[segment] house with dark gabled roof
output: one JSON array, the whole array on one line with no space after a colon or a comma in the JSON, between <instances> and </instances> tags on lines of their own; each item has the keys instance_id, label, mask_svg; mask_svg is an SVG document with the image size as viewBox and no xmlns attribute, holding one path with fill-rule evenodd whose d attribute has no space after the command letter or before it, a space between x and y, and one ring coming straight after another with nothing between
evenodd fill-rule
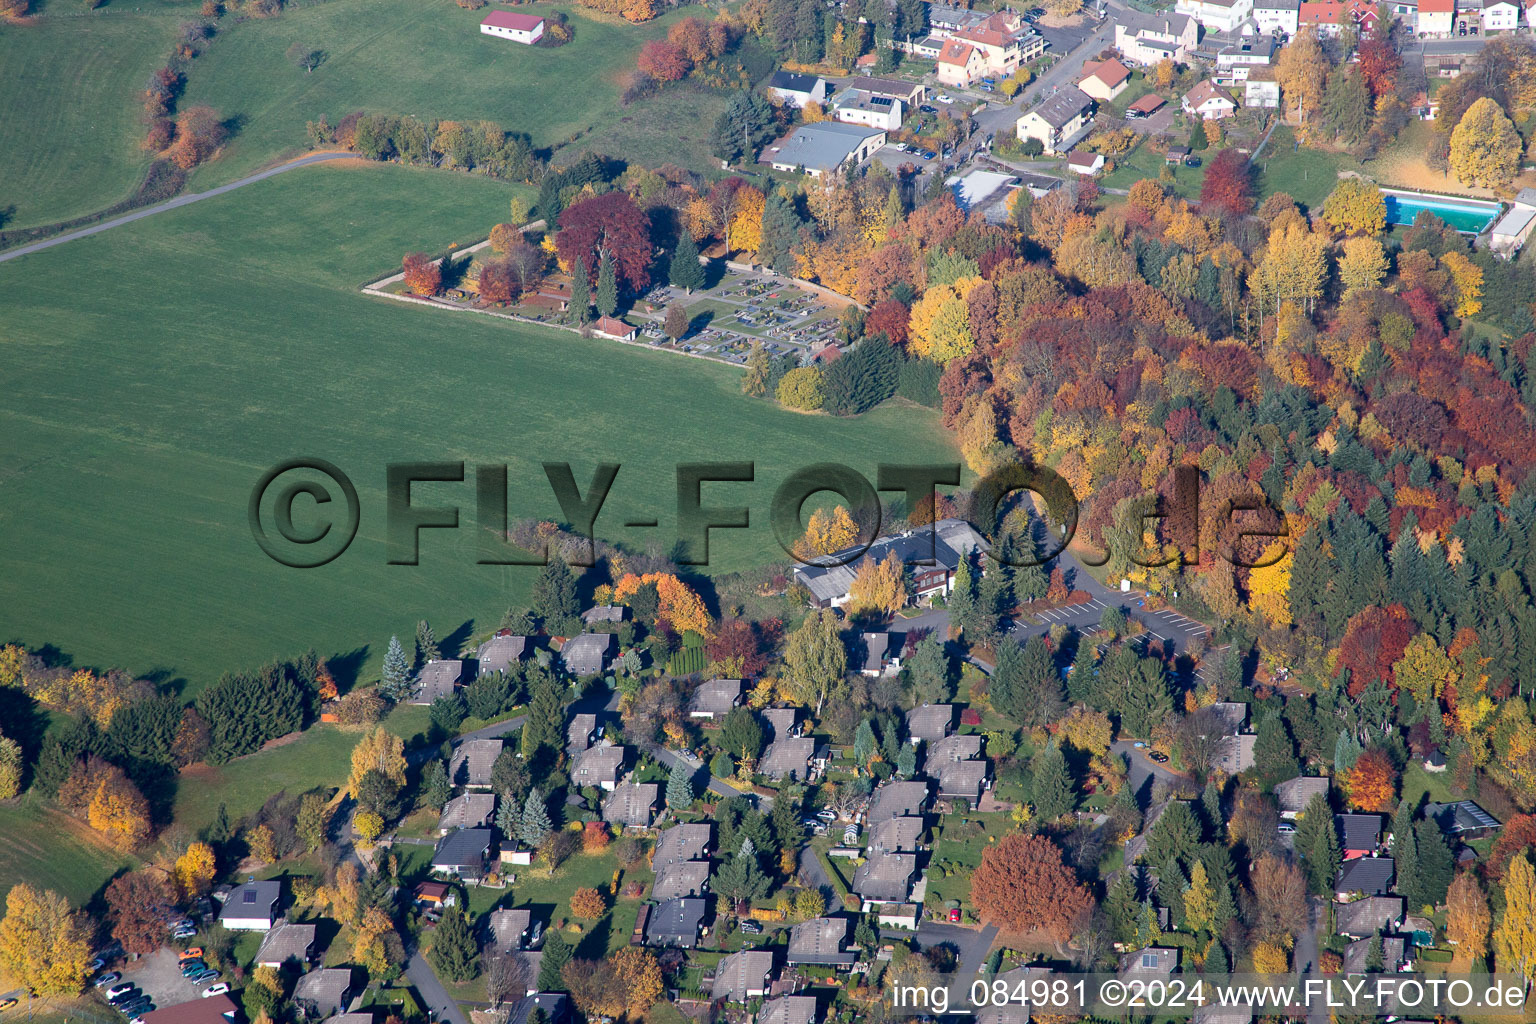
<instances>
[{"instance_id":1,"label":"house with dark gabled roof","mask_svg":"<svg viewBox=\"0 0 1536 1024\"><path fill-rule=\"evenodd\" d=\"M526 636L515 635L510 630L504 629L499 631L493 636L478 646L476 654L477 676L482 677L498 673L506 673L523 658L528 648L528 640Z\"/></svg>"},{"instance_id":2,"label":"house with dark gabled roof","mask_svg":"<svg viewBox=\"0 0 1536 1024\"><path fill-rule=\"evenodd\" d=\"M691 896L702 897L707 891L711 864L707 861L679 861L668 864L657 870L651 894L653 900L664 901Z\"/></svg>"},{"instance_id":3,"label":"house with dark gabled roof","mask_svg":"<svg viewBox=\"0 0 1536 1024\"><path fill-rule=\"evenodd\" d=\"M1364 975L1369 969L1368 965L1370 947L1373 937L1359 939L1346 945L1343 957L1342 973L1349 975ZM1401 936L1385 935L1381 940L1383 958L1382 973L1394 974L1405 961L1406 942Z\"/></svg>"},{"instance_id":4,"label":"house with dark gabled roof","mask_svg":"<svg viewBox=\"0 0 1536 1024\"><path fill-rule=\"evenodd\" d=\"M567 752L572 758L576 758L594 744L601 734L597 722L597 715L593 713L575 714L567 728Z\"/></svg>"},{"instance_id":5,"label":"house with dark gabled roof","mask_svg":"<svg viewBox=\"0 0 1536 1024\"><path fill-rule=\"evenodd\" d=\"M852 890L860 895L866 912L883 903L905 903L911 893L911 880L918 867L916 855L903 853L874 853L856 870Z\"/></svg>"},{"instance_id":6,"label":"house with dark gabled roof","mask_svg":"<svg viewBox=\"0 0 1536 1024\"><path fill-rule=\"evenodd\" d=\"M1337 905L1335 909L1336 933L1351 938L1369 937L1379 932L1391 932L1404 917L1405 901L1401 896L1372 895L1349 903Z\"/></svg>"},{"instance_id":7,"label":"house with dark gabled roof","mask_svg":"<svg viewBox=\"0 0 1536 1024\"><path fill-rule=\"evenodd\" d=\"M275 925L266 933L256 955L254 963L259 966L282 967L289 959L306 966L313 957L313 950L317 927L313 924L298 924L282 922Z\"/></svg>"},{"instance_id":8,"label":"house with dark gabled roof","mask_svg":"<svg viewBox=\"0 0 1536 1024\"><path fill-rule=\"evenodd\" d=\"M455 659L438 659L430 661L423 665L418 675L418 686L411 703L421 705L429 705L439 698L452 696L461 680L462 674L462 662Z\"/></svg>"},{"instance_id":9,"label":"house with dark gabled roof","mask_svg":"<svg viewBox=\"0 0 1536 1024\"><path fill-rule=\"evenodd\" d=\"M251 880L229 892L219 916L219 923L230 930L269 930L277 919L281 888L280 881L259 881Z\"/></svg>"},{"instance_id":10,"label":"house with dark gabled roof","mask_svg":"<svg viewBox=\"0 0 1536 1024\"><path fill-rule=\"evenodd\" d=\"M603 820L616 826L649 827L660 786L654 783L640 784L631 783L615 787L603 804Z\"/></svg>"},{"instance_id":11,"label":"house with dark gabled roof","mask_svg":"<svg viewBox=\"0 0 1536 1024\"><path fill-rule=\"evenodd\" d=\"M537 947L542 939L543 922L533 920L532 911L529 907L496 909L489 916L487 925L495 952L504 953Z\"/></svg>"},{"instance_id":12,"label":"house with dark gabled roof","mask_svg":"<svg viewBox=\"0 0 1536 1024\"><path fill-rule=\"evenodd\" d=\"M893 817L908 816L921 817L927 807L929 796L929 784L925 781L911 781L886 782L877 789L866 817L867 824L872 828L881 822Z\"/></svg>"},{"instance_id":13,"label":"house with dark gabled roof","mask_svg":"<svg viewBox=\"0 0 1536 1024\"><path fill-rule=\"evenodd\" d=\"M969 760L979 757L982 746L982 737L975 734L958 734L946 736L923 747L922 773L933 778L943 765L951 762Z\"/></svg>"},{"instance_id":14,"label":"house with dark gabled roof","mask_svg":"<svg viewBox=\"0 0 1536 1024\"><path fill-rule=\"evenodd\" d=\"M906 722L909 739L915 743L919 741L934 743L948 735L954 721L954 704L925 704L907 711Z\"/></svg>"},{"instance_id":15,"label":"house with dark gabled roof","mask_svg":"<svg viewBox=\"0 0 1536 1024\"><path fill-rule=\"evenodd\" d=\"M737 679L713 679L702 683L695 689L690 705L690 717L716 721L722 718L740 703L744 681Z\"/></svg>"},{"instance_id":16,"label":"house with dark gabled roof","mask_svg":"<svg viewBox=\"0 0 1536 1024\"><path fill-rule=\"evenodd\" d=\"M1503 826L1499 821L1472 800L1464 800L1451 803L1429 803L1424 806L1425 817L1436 822L1446 836L1462 840L1477 839L1491 834Z\"/></svg>"},{"instance_id":17,"label":"house with dark gabled roof","mask_svg":"<svg viewBox=\"0 0 1536 1024\"><path fill-rule=\"evenodd\" d=\"M780 70L773 73L767 83L767 91L773 98L801 109L811 102L823 105L826 103L830 90L828 83L817 76Z\"/></svg>"},{"instance_id":18,"label":"house with dark gabled roof","mask_svg":"<svg viewBox=\"0 0 1536 1024\"><path fill-rule=\"evenodd\" d=\"M755 1024L814 1024L817 1018L817 1000L814 996L788 995L766 1001L758 1012Z\"/></svg>"},{"instance_id":19,"label":"house with dark gabled roof","mask_svg":"<svg viewBox=\"0 0 1536 1024\"><path fill-rule=\"evenodd\" d=\"M1090 96L1074 85L1065 85L1016 120L1016 136L1022 141L1034 139L1040 142L1046 154L1064 153L1091 130L1094 101Z\"/></svg>"},{"instance_id":20,"label":"house with dark gabled roof","mask_svg":"<svg viewBox=\"0 0 1536 1024\"><path fill-rule=\"evenodd\" d=\"M989 777L989 766L985 760L965 760L945 763L939 767L937 775L939 797L968 800L973 804L980 800L982 792Z\"/></svg>"},{"instance_id":21,"label":"house with dark gabled roof","mask_svg":"<svg viewBox=\"0 0 1536 1024\"><path fill-rule=\"evenodd\" d=\"M744 950L724 957L716 966L710 989L712 1000L727 1000L735 1002L743 1002L766 995L770 987L770 978L774 969L774 954L768 950Z\"/></svg>"},{"instance_id":22,"label":"house with dark gabled roof","mask_svg":"<svg viewBox=\"0 0 1536 1024\"><path fill-rule=\"evenodd\" d=\"M859 669L861 674L871 677L879 677L893 670L890 634L883 632L864 632L861 635L862 659ZM897 654L901 650L898 645Z\"/></svg>"},{"instance_id":23,"label":"house with dark gabled roof","mask_svg":"<svg viewBox=\"0 0 1536 1024\"><path fill-rule=\"evenodd\" d=\"M923 817L913 816L899 816L885 819L872 827L867 849L871 852L916 852L921 849L920 841L926 827Z\"/></svg>"},{"instance_id":24,"label":"house with dark gabled roof","mask_svg":"<svg viewBox=\"0 0 1536 1024\"><path fill-rule=\"evenodd\" d=\"M576 757L570 778L577 787L596 786L612 792L616 787L627 759L628 747L606 743L588 748Z\"/></svg>"},{"instance_id":25,"label":"house with dark gabled roof","mask_svg":"<svg viewBox=\"0 0 1536 1024\"><path fill-rule=\"evenodd\" d=\"M600 605L586 610L582 613L581 617L584 624L591 625L598 623L620 623L624 621L628 609L622 605Z\"/></svg>"},{"instance_id":26,"label":"house with dark gabled roof","mask_svg":"<svg viewBox=\"0 0 1536 1024\"><path fill-rule=\"evenodd\" d=\"M708 860L712 835L711 825L706 823L677 824L661 832L652 853L651 866L658 873L667 865L680 862Z\"/></svg>"},{"instance_id":27,"label":"house with dark gabled roof","mask_svg":"<svg viewBox=\"0 0 1536 1024\"><path fill-rule=\"evenodd\" d=\"M1305 812L1313 797L1317 795L1327 796L1330 786L1330 779L1323 777L1300 776L1277 784L1274 791L1282 818L1291 819Z\"/></svg>"},{"instance_id":28,"label":"house with dark gabled roof","mask_svg":"<svg viewBox=\"0 0 1536 1024\"><path fill-rule=\"evenodd\" d=\"M857 959L856 953L843 949L848 934L849 920L841 916L828 916L814 918L792 926L787 951L786 961L789 965L808 964L831 966L849 966Z\"/></svg>"},{"instance_id":29,"label":"house with dark gabled roof","mask_svg":"<svg viewBox=\"0 0 1536 1024\"><path fill-rule=\"evenodd\" d=\"M513 1006L508 1015L506 1024L528 1024L535 1008L543 1010L547 1024L564 1024L571 1019L569 997L564 993L550 993L540 992L526 996Z\"/></svg>"},{"instance_id":30,"label":"house with dark gabled roof","mask_svg":"<svg viewBox=\"0 0 1536 1024\"><path fill-rule=\"evenodd\" d=\"M1372 814L1337 814L1335 818L1335 825L1340 838L1340 847L1343 855L1346 860L1373 854L1377 851L1382 827L1382 819L1380 815Z\"/></svg>"},{"instance_id":31,"label":"house with dark gabled roof","mask_svg":"<svg viewBox=\"0 0 1536 1024\"><path fill-rule=\"evenodd\" d=\"M796 724L797 711L793 708L767 708L758 713L768 728L766 738L770 743L782 739L790 738L799 734Z\"/></svg>"},{"instance_id":32,"label":"house with dark gabled roof","mask_svg":"<svg viewBox=\"0 0 1536 1024\"><path fill-rule=\"evenodd\" d=\"M776 740L768 747L757 768L760 773L774 779L790 778L803 781L811 775L811 763L816 751L816 743L813 737L791 737Z\"/></svg>"},{"instance_id":33,"label":"house with dark gabled roof","mask_svg":"<svg viewBox=\"0 0 1536 1024\"><path fill-rule=\"evenodd\" d=\"M491 829L460 829L441 839L438 843L431 862L432 870L436 873L455 876L466 881L478 882L483 876L492 836Z\"/></svg>"},{"instance_id":34,"label":"house with dark gabled roof","mask_svg":"<svg viewBox=\"0 0 1536 1024\"><path fill-rule=\"evenodd\" d=\"M599 675L604 671L615 644L615 636L607 633L584 633L566 641L560 652L563 668L572 675L580 677Z\"/></svg>"},{"instance_id":35,"label":"house with dark gabled roof","mask_svg":"<svg viewBox=\"0 0 1536 1024\"><path fill-rule=\"evenodd\" d=\"M352 971L349 967L317 969L302 975L295 983L292 1000L306 1018L316 1020L332 1017L346 1010L354 993Z\"/></svg>"},{"instance_id":36,"label":"house with dark gabled roof","mask_svg":"<svg viewBox=\"0 0 1536 1024\"><path fill-rule=\"evenodd\" d=\"M448 774L451 785L485 789L491 786L493 766L504 748L504 740L497 738L484 738L461 741L454 749L448 763Z\"/></svg>"},{"instance_id":37,"label":"house with dark gabled roof","mask_svg":"<svg viewBox=\"0 0 1536 1024\"><path fill-rule=\"evenodd\" d=\"M1395 869L1393 858L1371 856L1352 859L1344 862L1336 879L1335 892L1337 896L1344 897L1356 893L1366 895L1383 895L1391 892Z\"/></svg>"},{"instance_id":38,"label":"house with dark gabled roof","mask_svg":"<svg viewBox=\"0 0 1536 1024\"><path fill-rule=\"evenodd\" d=\"M1179 949L1150 946L1122 955L1119 960L1119 974L1123 977L1168 977L1179 967Z\"/></svg>"},{"instance_id":39,"label":"house with dark gabled roof","mask_svg":"<svg viewBox=\"0 0 1536 1024\"><path fill-rule=\"evenodd\" d=\"M668 901L657 905L650 914L646 926L646 940L648 945L692 948L698 941L707 909L707 902L701 898L682 898Z\"/></svg>"}]
</instances>

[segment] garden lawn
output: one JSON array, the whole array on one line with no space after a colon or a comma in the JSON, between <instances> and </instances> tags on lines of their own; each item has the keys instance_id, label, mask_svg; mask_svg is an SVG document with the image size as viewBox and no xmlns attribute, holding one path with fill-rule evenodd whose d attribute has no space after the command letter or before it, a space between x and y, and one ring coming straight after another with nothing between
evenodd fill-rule
<instances>
[{"instance_id":1,"label":"garden lawn","mask_svg":"<svg viewBox=\"0 0 1536 1024\"><path fill-rule=\"evenodd\" d=\"M551 148L593 129L617 132L605 137L614 156L630 157L620 122L619 92L643 42L664 35L668 26L688 12L678 11L640 26L592 15L572 4L534 4L531 13L566 12L575 30L575 40L559 49L524 45L482 34L478 26L490 9L466 10L451 0L331 0L311 6L291 8L277 18L222 23L225 30L191 72L183 104L208 104L240 123L222 158L196 173L194 185L198 190L243 176L278 156L307 149L306 123L324 114L333 125L353 110L415 116L421 119L494 120L507 130L529 134L537 146ZM325 61L311 73L301 69L284 55L294 43L326 53ZM674 117L654 129L670 133L684 123ZM690 126L703 138L714 122ZM665 136L650 141L659 147L672 140Z\"/></svg>"},{"instance_id":2,"label":"garden lawn","mask_svg":"<svg viewBox=\"0 0 1536 1024\"><path fill-rule=\"evenodd\" d=\"M985 814L951 815L944 817L942 831L933 844L933 856L927 872L929 896L943 901L956 900L969 905L971 871L979 865L984 851L999 836L1007 834L1013 827L1008 813ZM979 828L972 826L972 822L979 823Z\"/></svg>"},{"instance_id":3,"label":"garden lawn","mask_svg":"<svg viewBox=\"0 0 1536 1024\"><path fill-rule=\"evenodd\" d=\"M1155 151L1144 141L1130 152L1113 158L1116 165L1115 170L1103 176L1099 181L1105 188L1128 189L1137 181L1144 179L1160 180L1160 175L1166 163L1164 155ZM1194 199L1198 197L1205 168L1204 163L1199 169L1180 165L1172 168L1174 175L1173 192L1187 199ZM1215 151L1208 150L1199 154L1205 163L1212 159Z\"/></svg>"},{"instance_id":4,"label":"garden lawn","mask_svg":"<svg viewBox=\"0 0 1536 1024\"><path fill-rule=\"evenodd\" d=\"M29 796L0 806L0 904L13 883L24 882L56 891L78 906L88 902L106 881L119 871L135 864L134 859L116 851L85 826L34 797Z\"/></svg>"},{"instance_id":5,"label":"garden lawn","mask_svg":"<svg viewBox=\"0 0 1536 1024\"><path fill-rule=\"evenodd\" d=\"M1283 125L1276 129L1259 157L1257 178L1261 197L1284 192L1310 209L1317 210L1337 185L1340 171L1362 172L1362 164L1345 154L1305 147L1296 148L1294 131Z\"/></svg>"},{"instance_id":6,"label":"garden lawn","mask_svg":"<svg viewBox=\"0 0 1536 1024\"><path fill-rule=\"evenodd\" d=\"M767 522L772 493L794 468L833 459L874 478L878 463L955 461L954 448L931 412L893 403L853 420L798 414L740 395L738 369L471 314L424 309L357 293L358 285L389 272L407 250L440 251L476 240L505 213L512 188L481 178L385 164L306 167L230 193L0 265L0 371L8 385L0 410L0 477L0 637L34 646L53 644L76 663L150 673L189 696L223 673L308 649L350 655L361 679L374 679L390 634L410 637L419 618L431 619L440 637L487 631L512 607L525 607L537 568L477 564L474 465L508 465L510 517L563 518L539 463L568 460L584 493L599 461L622 464L596 528L604 537L667 552L675 541L678 462L753 461L755 482L704 485L703 505L748 507L752 529L711 531L708 573L734 571L783 558ZM264 555L252 538L246 507L259 476L279 462L304 455L327 459L351 477L360 493L361 527L349 550L321 569L288 569ZM460 506L461 529L421 531L419 566L388 565L384 487L387 464L419 460L467 462L466 483L417 484L414 504ZM318 509L301 498L295 517L312 528ZM621 528L634 519L658 519L656 528ZM208 788L185 798L217 804Z\"/></svg>"},{"instance_id":7,"label":"garden lawn","mask_svg":"<svg viewBox=\"0 0 1536 1024\"><path fill-rule=\"evenodd\" d=\"M77 4L54 2L27 25L0 24L0 146L0 227L26 229L96 212L127 197L138 184L150 161L138 146L144 132L138 121L143 87L154 70L162 65L176 38L178 18L165 11L145 15L114 6L95 13L83 13ZM183 13L194 14L195 3Z\"/></svg>"}]
</instances>

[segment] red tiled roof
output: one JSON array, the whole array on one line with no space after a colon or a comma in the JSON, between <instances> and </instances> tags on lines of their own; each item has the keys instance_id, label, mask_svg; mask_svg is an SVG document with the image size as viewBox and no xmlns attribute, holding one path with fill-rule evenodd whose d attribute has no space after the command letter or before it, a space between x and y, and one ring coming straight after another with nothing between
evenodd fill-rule
<instances>
[{"instance_id":1,"label":"red tiled roof","mask_svg":"<svg viewBox=\"0 0 1536 1024\"><path fill-rule=\"evenodd\" d=\"M147 1024L227 1024L236 1010L236 1006L226 994L204 998L193 999L187 1002L162 1008L142 1015Z\"/></svg>"},{"instance_id":2,"label":"red tiled roof","mask_svg":"<svg viewBox=\"0 0 1536 1024\"><path fill-rule=\"evenodd\" d=\"M972 29L962 30L955 33L953 37L996 47L1007 47L1012 42L1007 34L1003 32L978 27Z\"/></svg>"},{"instance_id":3,"label":"red tiled roof","mask_svg":"<svg viewBox=\"0 0 1536 1024\"><path fill-rule=\"evenodd\" d=\"M975 48L955 38L946 41L938 57L938 62L964 66L969 60Z\"/></svg>"},{"instance_id":4,"label":"red tiled roof","mask_svg":"<svg viewBox=\"0 0 1536 1024\"><path fill-rule=\"evenodd\" d=\"M1085 78L1095 78L1112 89L1130 77L1130 71L1116 60L1110 59L1085 68Z\"/></svg>"},{"instance_id":5,"label":"red tiled roof","mask_svg":"<svg viewBox=\"0 0 1536 1024\"><path fill-rule=\"evenodd\" d=\"M1185 99L1187 104L1191 108L1196 108L1213 99L1220 99L1235 106L1235 101L1223 90L1213 85L1210 81L1206 80L1199 83L1190 90Z\"/></svg>"},{"instance_id":6,"label":"red tiled roof","mask_svg":"<svg viewBox=\"0 0 1536 1024\"><path fill-rule=\"evenodd\" d=\"M1444 14L1453 14L1456 8L1454 0L1420 0L1418 9L1421 13Z\"/></svg>"},{"instance_id":7,"label":"red tiled roof","mask_svg":"<svg viewBox=\"0 0 1536 1024\"><path fill-rule=\"evenodd\" d=\"M499 10L489 13L481 23L482 27L488 25L492 27L527 32L534 30L545 19L529 14Z\"/></svg>"},{"instance_id":8,"label":"red tiled roof","mask_svg":"<svg viewBox=\"0 0 1536 1024\"><path fill-rule=\"evenodd\" d=\"M1305 25L1336 24L1340 22L1343 10L1343 5L1331 0L1322 0L1322 2L1301 2L1299 6L1299 23Z\"/></svg>"},{"instance_id":9,"label":"red tiled roof","mask_svg":"<svg viewBox=\"0 0 1536 1024\"><path fill-rule=\"evenodd\" d=\"M1166 103L1163 99L1155 94L1149 93L1130 104L1129 109L1145 114L1153 112L1162 107Z\"/></svg>"},{"instance_id":10,"label":"red tiled roof","mask_svg":"<svg viewBox=\"0 0 1536 1024\"><path fill-rule=\"evenodd\" d=\"M623 336L634 332L636 328L619 319L603 316L594 323L594 329L605 334Z\"/></svg>"}]
</instances>

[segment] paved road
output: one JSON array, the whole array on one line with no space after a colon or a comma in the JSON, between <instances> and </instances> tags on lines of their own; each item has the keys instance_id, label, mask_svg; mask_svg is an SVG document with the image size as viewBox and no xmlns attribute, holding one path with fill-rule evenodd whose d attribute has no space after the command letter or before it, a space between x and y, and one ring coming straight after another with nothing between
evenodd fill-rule
<instances>
[{"instance_id":1,"label":"paved road","mask_svg":"<svg viewBox=\"0 0 1536 1024\"><path fill-rule=\"evenodd\" d=\"M436 976L430 965L418 950L411 955L406 967L406 975L417 991L432 1021L444 1021L450 1024L469 1024L468 1017Z\"/></svg>"},{"instance_id":2,"label":"paved road","mask_svg":"<svg viewBox=\"0 0 1536 1024\"><path fill-rule=\"evenodd\" d=\"M222 186L204 192L182 195L160 204L128 213L108 221L14 249L0 254L0 263L94 234L225 193L298 168L322 162L343 159L360 159L353 153L317 153L257 173Z\"/></svg>"},{"instance_id":3,"label":"paved road","mask_svg":"<svg viewBox=\"0 0 1536 1024\"><path fill-rule=\"evenodd\" d=\"M832 893L835 897L836 889L815 853L808 844L801 848L798 858L798 873L800 877L825 893Z\"/></svg>"},{"instance_id":4,"label":"paved road","mask_svg":"<svg viewBox=\"0 0 1536 1024\"><path fill-rule=\"evenodd\" d=\"M957 978L963 987L968 987L970 982L982 969L998 933L996 925L978 929L954 924L924 921L919 926L916 936L918 943L924 948L947 943L957 947L958 953Z\"/></svg>"},{"instance_id":5,"label":"paved road","mask_svg":"<svg viewBox=\"0 0 1536 1024\"><path fill-rule=\"evenodd\" d=\"M1128 781L1133 793L1140 795L1143 787L1150 780L1160 780L1171 784L1190 781L1146 757L1145 750L1136 748L1132 740L1118 740L1111 744L1111 750L1124 755L1129 765Z\"/></svg>"}]
</instances>

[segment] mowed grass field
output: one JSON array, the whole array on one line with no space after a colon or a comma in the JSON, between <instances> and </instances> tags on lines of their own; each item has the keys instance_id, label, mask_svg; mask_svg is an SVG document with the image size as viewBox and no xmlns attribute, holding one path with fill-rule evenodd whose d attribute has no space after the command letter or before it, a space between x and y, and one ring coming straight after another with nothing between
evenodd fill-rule
<instances>
[{"instance_id":1,"label":"mowed grass field","mask_svg":"<svg viewBox=\"0 0 1536 1024\"><path fill-rule=\"evenodd\" d=\"M688 12L683 9L641 26L600 18L572 4L534 4L532 12L565 11L575 29L575 40L559 49L527 46L481 34L479 24L491 8L469 12L450 0L332 0L312 6L288 9L278 18L224 24L222 34L192 72L182 105L205 103L239 122L239 130L220 159L195 173L194 185L200 188L241 177L281 154L307 149L306 123L326 114L333 125L352 110L415 116L422 119L494 120L507 130L527 133L537 146L550 147L591 128L611 129L624 114L617 97L644 41L664 35L669 25ZM295 43L326 52L325 62L311 74L297 68L284 54ZM628 157L622 133L604 136L612 155Z\"/></svg>"},{"instance_id":2,"label":"mowed grass field","mask_svg":"<svg viewBox=\"0 0 1536 1024\"><path fill-rule=\"evenodd\" d=\"M141 90L171 49L180 19L172 13L141 15L110 8L96 16L41 16L24 25L0 23L0 141L0 221L5 227L26 228L92 213L126 198L137 186L150 160L138 149L142 133L138 118ZM67 5L55 2L52 9L64 13ZM67 11L78 14L78 4Z\"/></svg>"},{"instance_id":3,"label":"mowed grass field","mask_svg":"<svg viewBox=\"0 0 1536 1024\"><path fill-rule=\"evenodd\" d=\"M373 679L390 633L409 638L418 619L430 618L440 635L493 629L509 606L525 606L536 568L479 565L472 481L416 485L416 504L460 506L460 529L423 531L420 566L387 565L384 483L388 463L419 460L508 465L511 517L562 518L540 463L569 460L583 489L599 461L622 465L597 527L603 536L667 552L674 542L677 462L754 460L755 483L705 485L704 505L749 507L753 529L712 533L709 572L730 571L782 557L767 523L772 493L793 469L818 461L843 461L873 478L878 462L955 460L954 449L930 411L890 405L854 420L796 414L739 394L739 370L468 314L417 308L359 294L356 286L393 268L404 251L468 243L504 215L511 188L485 179L384 165L321 165L0 265L0 437L0 639L58 647L78 664L125 667L196 691L223 672L314 646L325 654L353 653ZM328 459L352 477L361 498L361 529L349 551L321 569L291 569L271 561L252 540L246 505L260 474L279 461L304 455ZM659 519L658 528L623 530L620 523Z\"/></svg>"}]
</instances>

